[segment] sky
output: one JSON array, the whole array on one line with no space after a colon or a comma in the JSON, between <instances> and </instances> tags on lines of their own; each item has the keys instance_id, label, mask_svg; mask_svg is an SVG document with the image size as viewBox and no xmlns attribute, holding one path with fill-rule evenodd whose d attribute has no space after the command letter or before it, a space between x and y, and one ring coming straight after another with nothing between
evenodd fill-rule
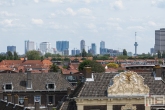
<instances>
[{"instance_id":1,"label":"sky","mask_svg":"<svg viewBox=\"0 0 165 110\"><path fill-rule=\"evenodd\" d=\"M91 46L91 43L96 43L97 49L97 53L99 53L100 41L105 41L105 47L121 51L125 48L129 52L134 52L135 32L137 32L136 40L138 44L137 52L138 54L150 52L150 48L154 47L155 37L155 30L159 30L161 28L165 28L165 0L0 0L0 52L7 52L7 45L12 45L16 46L17 52L20 54L24 54L24 41L27 40L33 41L38 44L38 48L41 42L51 42L52 47L56 48L56 41L66 40L69 41L69 49L71 50L75 48L80 50L80 42L82 39L85 40L86 49Z\"/></svg>"}]
</instances>

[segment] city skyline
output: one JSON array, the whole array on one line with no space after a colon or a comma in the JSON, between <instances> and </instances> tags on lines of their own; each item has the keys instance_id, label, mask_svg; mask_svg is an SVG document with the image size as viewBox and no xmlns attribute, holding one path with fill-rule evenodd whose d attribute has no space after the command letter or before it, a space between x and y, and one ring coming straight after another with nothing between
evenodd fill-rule
<instances>
[{"instance_id":1,"label":"city skyline","mask_svg":"<svg viewBox=\"0 0 165 110\"><path fill-rule=\"evenodd\" d=\"M6 0L0 2L0 35L1 39L0 44L0 52L6 52L6 47L9 45L13 45L17 47L17 51L20 55L24 53L24 40L28 40L33 41L38 44L42 42L50 42L52 45L52 47L56 47L56 41L66 40L70 42L69 52L70 51L75 48L79 49L81 39L85 40L86 51L91 44L92 43L96 43L97 48L97 52L99 52L99 45L100 41L105 41L106 45L106 48L112 48L116 50L122 51L123 48L130 52L134 52L134 41L135 43L134 33L137 32L138 54L144 53L148 53L153 46L154 48L155 38L155 30L165 27L165 19L161 19L165 17L164 13L165 5L165 1L161 0L147 0L143 1L141 0L137 1L129 0L103 0L81 0L83 1L69 0L54 0L44 1L46 0L22 1Z\"/></svg>"}]
</instances>

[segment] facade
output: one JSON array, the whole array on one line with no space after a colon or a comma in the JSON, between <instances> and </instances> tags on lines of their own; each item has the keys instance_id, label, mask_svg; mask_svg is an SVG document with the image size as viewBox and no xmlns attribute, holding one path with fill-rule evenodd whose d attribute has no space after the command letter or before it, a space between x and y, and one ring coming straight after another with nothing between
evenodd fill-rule
<instances>
[{"instance_id":1,"label":"facade","mask_svg":"<svg viewBox=\"0 0 165 110\"><path fill-rule=\"evenodd\" d=\"M162 54L163 51L165 51L165 28L161 28L160 30L155 30L155 45L154 50L155 48L155 52L156 54L159 50Z\"/></svg>"},{"instance_id":2,"label":"facade","mask_svg":"<svg viewBox=\"0 0 165 110\"><path fill-rule=\"evenodd\" d=\"M15 51L16 53L16 46L7 46L7 53L8 51L12 52L12 55Z\"/></svg>"},{"instance_id":3,"label":"facade","mask_svg":"<svg viewBox=\"0 0 165 110\"><path fill-rule=\"evenodd\" d=\"M154 48L150 48L150 54L153 55L154 53Z\"/></svg>"},{"instance_id":4,"label":"facade","mask_svg":"<svg viewBox=\"0 0 165 110\"><path fill-rule=\"evenodd\" d=\"M74 50L76 49L72 50L71 51L72 55L71 53L72 56L79 55L80 55L80 50L76 50L78 49Z\"/></svg>"},{"instance_id":5,"label":"facade","mask_svg":"<svg viewBox=\"0 0 165 110\"><path fill-rule=\"evenodd\" d=\"M65 50L69 50L69 41L56 41L56 47L57 51L63 52Z\"/></svg>"},{"instance_id":6,"label":"facade","mask_svg":"<svg viewBox=\"0 0 165 110\"><path fill-rule=\"evenodd\" d=\"M25 43L25 55L26 53L27 52L33 50L35 50L35 43L32 41L26 40Z\"/></svg>"},{"instance_id":7,"label":"facade","mask_svg":"<svg viewBox=\"0 0 165 110\"><path fill-rule=\"evenodd\" d=\"M26 97L28 100L27 105L28 103L28 107L34 107L35 102L38 101L40 105L42 108L46 108L49 103L53 104L53 106L57 106L58 102L66 95L67 95L67 89L70 88L70 90L73 90L73 88L68 82L61 74L57 73L50 73L44 74L46 73L40 74L32 74L29 72L25 72L27 73L17 73L13 74L9 73L1 73L0 76L0 83L2 87L1 86L0 90L3 94L2 93L4 102L5 101L8 100L8 94L11 94L12 97L14 97L14 95L17 95L19 104L22 105L24 104L24 98ZM11 98L11 102L14 102L13 98L12 100Z\"/></svg>"},{"instance_id":8,"label":"facade","mask_svg":"<svg viewBox=\"0 0 165 110\"><path fill-rule=\"evenodd\" d=\"M149 103L145 102L146 99L149 100L151 99L148 97L152 97L152 95L165 95L165 83L163 82L165 79L165 74L163 77L163 73L160 72L159 68L156 67L156 68L153 73L151 72L144 72L138 73L129 71L125 72L117 73L96 73L90 74L90 70L88 69L85 74L86 81L80 91L82 91L75 98L76 103L77 107L77 110L129 110L160 110L165 107L164 105L159 106L155 106L153 105L152 107L147 105ZM156 108L156 107L161 109L153 109ZM161 99L165 101L165 99Z\"/></svg>"},{"instance_id":9,"label":"facade","mask_svg":"<svg viewBox=\"0 0 165 110\"><path fill-rule=\"evenodd\" d=\"M48 53L52 53L51 43L47 42L44 42L40 43L40 50L42 54Z\"/></svg>"},{"instance_id":10,"label":"facade","mask_svg":"<svg viewBox=\"0 0 165 110\"><path fill-rule=\"evenodd\" d=\"M63 51L63 55L66 56L70 55L69 54L69 50L67 49Z\"/></svg>"},{"instance_id":11,"label":"facade","mask_svg":"<svg viewBox=\"0 0 165 110\"><path fill-rule=\"evenodd\" d=\"M97 54L96 51L96 44L94 43L92 43L91 46L92 55L96 55Z\"/></svg>"},{"instance_id":12,"label":"facade","mask_svg":"<svg viewBox=\"0 0 165 110\"><path fill-rule=\"evenodd\" d=\"M80 50L82 53L83 49L85 49L85 40L81 40L80 43Z\"/></svg>"},{"instance_id":13,"label":"facade","mask_svg":"<svg viewBox=\"0 0 165 110\"><path fill-rule=\"evenodd\" d=\"M102 41L100 43L100 53L101 55L106 54L107 50L105 47L105 43L106 42Z\"/></svg>"}]
</instances>

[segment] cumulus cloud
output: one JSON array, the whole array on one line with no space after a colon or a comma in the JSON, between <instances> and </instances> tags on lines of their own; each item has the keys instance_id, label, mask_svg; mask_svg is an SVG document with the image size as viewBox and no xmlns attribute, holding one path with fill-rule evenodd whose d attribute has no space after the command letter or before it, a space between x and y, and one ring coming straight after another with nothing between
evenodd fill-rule
<instances>
[{"instance_id":1,"label":"cumulus cloud","mask_svg":"<svg viewBox=\"0 0 165 110\"><path fill-rule=\"evenodd\" d=\"M53 3L57 2L60 3L64 1L62 0L49 0L51 2L55 2Z\"/></svg>"},{"instance_id":2,"label":"cumulus cloud","mask_svg":"<svg viewBox=\"0 0 165 110\"><path fill-rule=\"evenodd\" d=\"M165 8L165 0L152 0L151 2L152 6L155 6L161 8Z\"/></svg>"},{"instance_id":3,"label":"cumulus cloud","mask_svg":"<svg viewBox=\"0 0 165 110\"><path fill-rule=\"evenodd\" d=\"M33 24L42 25L43 24L43 20L41 19L33 19L31 20Z\"/></svg>"},{"instance_id":4,"label":"cumulus cloud","mask_svg":"<svg viewBox=\"0 0 165 110\"><path fill-rule=\"evenodd\" d=\"M13 26L13 21L15 20L10 19L6 19L2 21L1 24L3 24L5 26L9 26L9 27Z\"/></svg>"},{"instance_id":5,"label":"cumulus cloud","mask_svg":"<svg viewBox=\"0 0 165 110\"><path fill-rule=\"evenodd\" d=\"M73 16L76 15L76 12L72 10L74 9L70 8L67 8L66 11Z\"/></svg>"},{"instance_id":6,"label":"cumulus cloud","mask_svg":"<svg viewBox=\"0 0 165 110\"><path fill-rule=\"evenodd\" d=\"M90 9L86 8L81 8L77 11L80 13L85 14L90 14L92 11Z\"/></svg>"},{"instance_id":7,"label":"cumulus cloud","mask_svg":"<svg viewBox=\"0 0 165 110\"><path fill-rule=\"evenodd\" d=\"M120 10L124 8L122 0L118 0L112 3L110 3L111 8L115 9L116 10Z\"/></svg>"},{"instance_id":8,"label":"cumulus cloud","mask_svg":"<svg viewBox=\"0 0 165 110\"><path fill-rule=\"evenodd\" d=\"M111 21L115 21L120 22L123 21L119 18L116 18L110 17L109 20Z\"/></svg>"}]
</instances>

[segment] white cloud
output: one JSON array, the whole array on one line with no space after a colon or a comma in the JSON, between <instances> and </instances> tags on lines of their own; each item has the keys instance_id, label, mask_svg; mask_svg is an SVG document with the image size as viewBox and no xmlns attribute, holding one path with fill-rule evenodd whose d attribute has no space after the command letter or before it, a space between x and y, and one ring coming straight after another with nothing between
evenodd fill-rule
<instances>
[{"instance_id":1,"label":"white cloud","mask_svg":"<svg viewBox=\"0 0 165 110\"><path fill-rule=\"evenodd\" d=\"M90 14L92 11L90 9L86 8L81 8L77 11L80 13L86 14Z\"/></svg>"},{"instance_id":2,"label":"white cloud","mask_svg":"<svg viewBox=\"0 0 165 110\"><path fill-rule=\"evenodd\" d=\"M111 21L115 21L120 22L123 21L119 18L116 18L110 17L109 20Z\"/></svg>"},{"instance_id":3,"label":"white cloud","mask_svg":"<svg viewBox=\"0 0 165 110\"><path fill-rule=\"evenodd\" d=\"M73 16L76 15L76 12L72 10L74 9L70 8L67 8L66 11Z\"/></svg>"},{"instance_id":4,"label":"white cloud","mask_svg":"<svg viewBox=\"0 0 165 110\"><path fill-rule=\"evenodd\" d=\"M6 11L1 11L0 14L0 16L7 16L7 17L11 16L15 16L15 14L10 13Z\"/></svg>"},{"instance_id":5,"label":"white cloud","mask_svg":"<svg viewBox=\"0 0 165 110\"><path fill-rule=\"evenodd\" d=\"M32 23L35 24L39 25L43 24L43 20L41 19L32 19Z\"/></svg>"},{"instance_id":6,"label":"white cloud","mask_svg":"<svg viewBox=\"0 0 165 110\"><path fill-rule=\"evenodd\" d=\"M145 30L145 28L141 26L131 26L126 29L134 30L141 31Z\"/></svg>"},{"instance_id":7,"label":"white cloud","mask_svg":"<svg viewBox=\"0 0 165 110\"><path fill-rule=\"evenodd\" d=\"M151 26L156 26L158 24L154 23L156 22L150 21L147 23Z\"/></svg>"},{"instance_id":8,"label":"white cloud","mask_svg":"<svg viewBox=\"0 0 165 110\"><path fill-rule=\"evenodd\" d=\"M155 6L161 8L165 8L165 0L152 0L151 2L152 6Z\"/></svg>"},{"instance_id":9,"label":"white cloud","mask_svg":"<svg viewBox=\"0 0 165 110\"><path fill-rule=\"evenodd\" d=\"M111 7L116 10L120 10L124 8L122 0L118 0L110 4Z\"/></svg>"},{"instance_id":10,"label":"white cloud","mask_svg":"<svg viewBox=\"0 0 165 110\"><path fill-rule=\"evenodd\" d=\"M49 0L50 2L57 3L55 2L61 3L64 1L62 0Z\"/></svg>"},{"instance_id":11,"label":"white cloud","mask_svg":"<svg viewBox=\"0 0 165 110\"><path fill-rule=\"evenodd\" d=\"M87 24L87 27L90 29L95 29L96 27L94 24L90 23L91 24Z\"/></svg>"},{"instance_id":12,"label":"white cloud","mask_svg":"<svg viewBox=\"0 0 165 110\"><path fill-rule=\"evenodd\" d=\"M4 24L2 25L12 27L13 25L13 21L15 21L10 19L6 19L2 21L1 24Z\"/></svg>"},{"instance_id":13,"label":"white cloud","mask_svg":"<svg viewBox=\"0 0 165 110\"><path fill-rule=\"evenodd\" d=\"M40 1L38 0L34 0L35 3L38 3Z\"/></svg>"}]
</instances>

